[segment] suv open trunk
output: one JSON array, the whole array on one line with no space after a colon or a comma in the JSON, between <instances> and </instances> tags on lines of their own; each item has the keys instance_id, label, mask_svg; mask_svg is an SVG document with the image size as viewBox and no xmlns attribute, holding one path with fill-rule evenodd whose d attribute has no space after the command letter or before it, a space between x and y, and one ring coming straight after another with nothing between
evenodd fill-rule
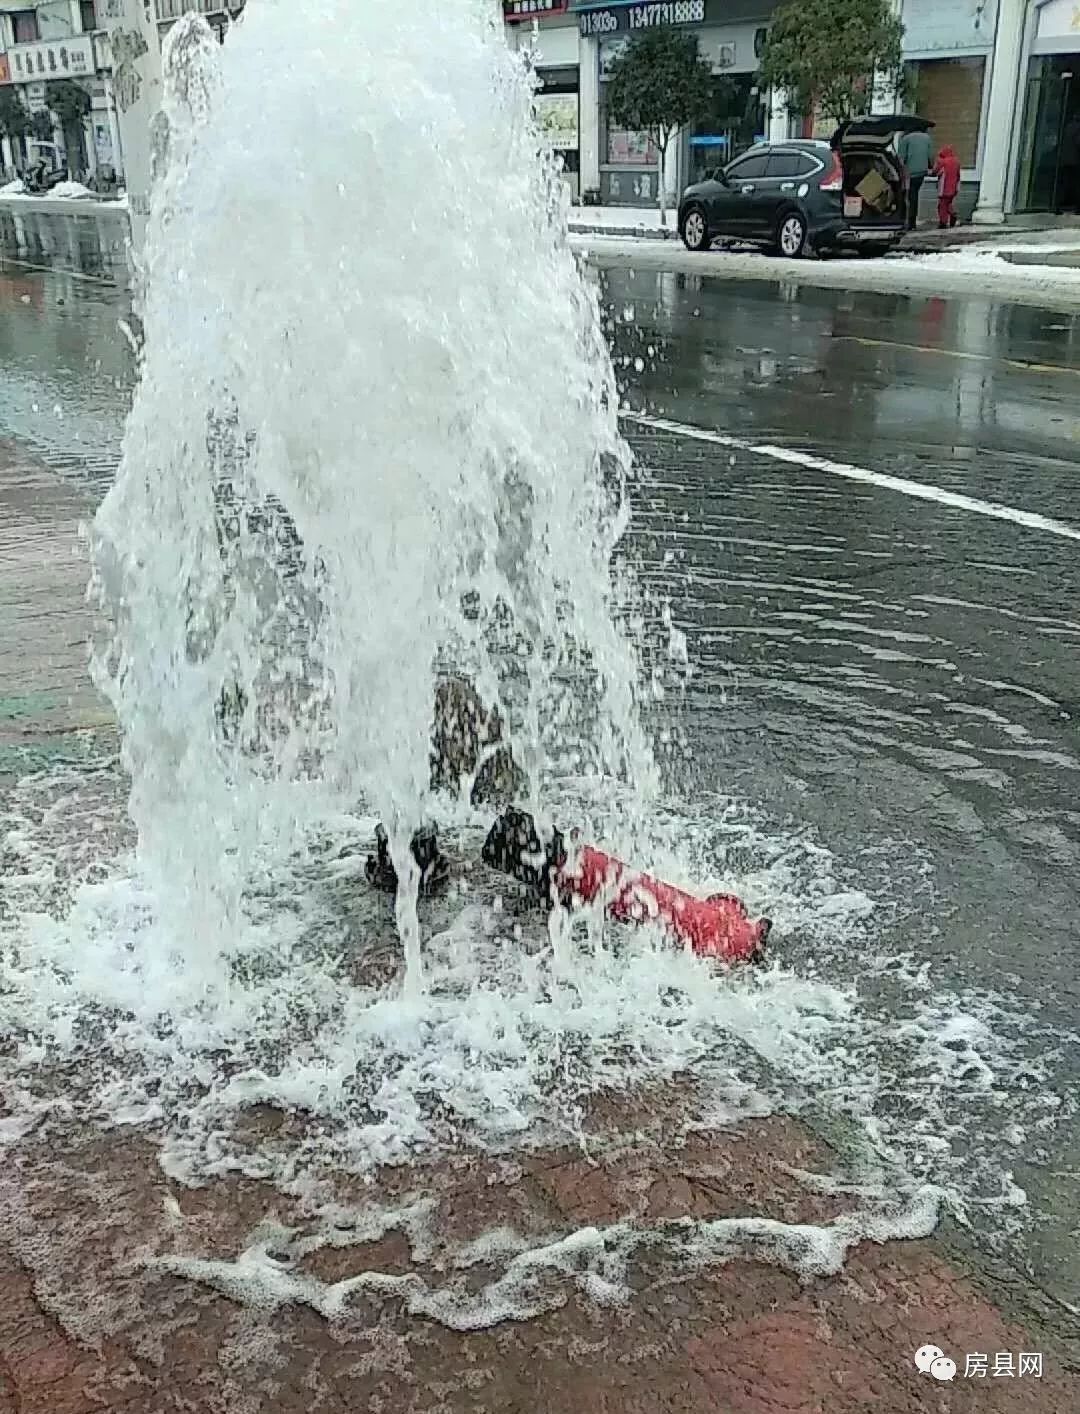
<instances>
[{"instance_id":1,"label":"suv open trunk","mask_svg":"<svg viewBox=\"0 0 1080 1414\"><path fill-rule=\"evenodd\" d=\"M858 149L841 152L845 218L867 225L895 226L904 224L906 217L906 195L903 177L899 164L890 154L874 150Z\"/></svg>"},{"instance_id":2,"label":"suv open trunk","mask_svg":"<svg viewBox=\"0 0 1080 1414\"><path fill-rule=\"evenodd\" d=\"M843 172L844 214L847 221L861 230L871 226L893 231L905 228L907 221L907 185L903 165L891 145L897 135L918 131L928 131L934 124L916 115L898 115L894 114L853 119L841 125L833 135L831 146L839 155Z\"/></svg>"}]
</instances>

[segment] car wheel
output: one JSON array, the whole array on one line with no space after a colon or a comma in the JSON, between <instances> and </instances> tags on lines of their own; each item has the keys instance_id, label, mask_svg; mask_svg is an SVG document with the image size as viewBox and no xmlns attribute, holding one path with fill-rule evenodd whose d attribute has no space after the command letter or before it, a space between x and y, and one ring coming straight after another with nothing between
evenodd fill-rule
<instances>
[{"instance_id":1,"label":"car wheel","mask_svg":"<svg viewBox=\"0 0 1080 1414\"><path fill-rule=\"evenodd\" d=\"M709 244L708 229L704 211L701 207L691 206L683 216L681 233L684 243L688 250L695 252L699 252L707 249Z\"/></svg>"},{"instance_id":2,"label":"car wheel","mask_svg":"<svg viewBox=\"0 0 1080 1414\"><path fill-rule=\"evenodd\" d=\"M788 258L798 258L802 256L807 244L808 229L806 219L797 211L790 210L781 216L778 223L774 247L776 253Z\"/></svg>"}]
</instances>

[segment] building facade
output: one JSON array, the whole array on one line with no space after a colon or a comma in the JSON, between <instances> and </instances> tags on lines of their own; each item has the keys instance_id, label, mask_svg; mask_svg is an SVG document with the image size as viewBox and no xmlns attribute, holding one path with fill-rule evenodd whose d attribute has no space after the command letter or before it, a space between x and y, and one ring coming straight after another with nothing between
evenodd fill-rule
<instances>
[{"instance_id":1,"label":"building facade","mask_svg":"<svg viewBox=\"0 0 1080 1414\"><path fill-rule=\"evenodd\" d=\"M987 78L995 37L997 0L952 0L944 4L939 0L903 0L904 48L906 79L904 106L935 122L935 143L954 147L966 181L977 183L981 172L982 145L988 89Z\"/></svg>"},{"instance_id":2,"label":"building facade","mask_svg":"<svg viewBox=\"0 0 1080 1414\"><path fill-rule=\"evenodd\" d=\"M113 56L107 30L124 20L126 8L139 0L0 0L0 105L6 91L14 95L32 123L32 131L19 136L0 132L0 177L7 179L42 157L52 167L68 168L75 176L94 185L108 186L125 180L125 167ZM245 0L154 0L154 23L162 34L184 13L193 9L204 13L221 38ZM81 136L60 123L49 105L50 85L70 79L86 90L91 102Z\"/></svg>"},{"instance_id":3,"label":"building facade","mask_svg":"<svg viewBox=\"0 0 1080 1414\"><path fill-rule=\"evenodd\" d=\"M0 133L0 172L9 177L41 158L51 167L68 167L79 176L116 173L119 160L119 141L115 117L108 98L101 52L95 41L97 26L95 0L49 0L35 5L28 0L0 0L0 99L15 97L32 124L32 130L19 135ZM52 86L65 80L73 81L87 92L91 104L79 135L59 121L47 102Z\"/></svg>"},{"instance_id":4,"label":"building facade","mask_svg":"<svg viewBox=\"0 0 1080 1414\"><path fill-rule=\"evenodd\" d=\"M538 81L537 106L576 201L633 206L654 205L662 187L669 198L699 176L765 135L780 139L796 130L780 95L768 93L756 82L760 53L778 0L500 0L510 45L531 50ZM1062 138L1080 111L1080 0L898 0L905 31L906 92L898 104L933 120L935 140L956 148L977 221L996 222L1008 214L1054 210L1062 200ZM5 89L14 93L34 126L20 137L0 132L0 175L9 176L40 156L91 181L103 174L125 175L109 30L122 24L129 0L0 0L0 128ZM672 144L664 164L645 135L624 130L608 116L605 77L614 57L633 34L655 25L674 26L693 34L716 79L710 112ZM75 153L68 151L72 138L48 107L49 86L68 78L86 89L91 103ZM153 21L161 34L187 10L201 11L222 36L244 0L154 0Z\"/></svg>"},{"instance_id":5,"label":"building facade","mask_svg":"<svg viewBox=\"0 0 1080 1414\"><path fill-rule=\"evenodd\" d=\"M637 0L502 0L508 40L514 48L530 48L538 79L538 108L560 156L574 200L614 205L655 205L662 184L669 198L706 171L766 135L776 139L804 130L789 117L782 96L764 91L756 80L759 58L777 0L675 0L652 4ZM953 146L961 160L967 203L977 221L996 222L1008 213L1053 210L1061 197L1060 146L1065 127L1080 109L1080 0L897 0L904 25L905 92L895 106L932 119L936 144ZM654 25L675 25L697 36L700 53L711 62L716 80L712 112L671 146L664 171L646 136L621 130L605 112L605 75L613 57L632 34Z\"/></svg>"},{"instance_id":6,"label":"building facade","mask_svg":"<svg viewBox=\"0 0 1080 1414\"><path fill-rule=\"evenodd\" d=\"M934 0L904 0L905 48L909 74L908 98L913 110L935 120L935 141L952 143L961 159L965 180L978 188L975 221L996 222L1009 214L1053 211L1064 195L1061 175L1063 134L1068 123L1080 114L1080 0L954 0L944 5Z\"/></svg>"},{"instance_id":7,"label":"building facade","mask_svg":"<svg viewBox=\"0 0 1080 1414\"><path fill-rule=\"evenodd\" d=\"M1066 127L1080 117L1080 0L999 0L1004 10L1010 12L1002 33L1005 45L1019 37L1015 79L1011 84L1005 76L1009 54L1004 48L1002 81L1005 86L1001 134L1008 137L1004 205L1007 213L1056 210L1065 194L1062 181L1062 140Z\"/></svg>"},{"instance_id":8,"label":"building facade","mask_svg":"<svg viewBox=\"0 0 1080 1414\"><path fill-rule=\"evenodd\" d=\"M571 146L557 147L575 199L613 205L646 206L656 203L662 186L669 197L703 170L715 166L769 131L769 109L755 76L767 24L778 0L673 0L658 5L635 0L504 0L503 11L511 46L531 49L539 84L538 103L542 121L557 101L560 105L564 133ZM672 25L695 35L701 55L710 62L716 79L710 113L691 131L682 133L669 149L664 169L647 135L626 131L609 116L606 103L606 75L611 62L632 34L654 25ZM576 126L571 113L574 96L577 100Z\"/></svg>"}]
</instances>

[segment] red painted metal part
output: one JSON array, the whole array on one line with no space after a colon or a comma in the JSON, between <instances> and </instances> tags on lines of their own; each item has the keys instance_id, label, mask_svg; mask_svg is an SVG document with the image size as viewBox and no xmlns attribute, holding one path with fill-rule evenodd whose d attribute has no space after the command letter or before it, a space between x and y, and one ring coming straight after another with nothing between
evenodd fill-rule
<instances>
[{"instance_id":1,"label":"red painted metal part","mask_svg":"<svg viewBox=\"0 0 1080 1414\"><path fill-rule=\"evenodd\" d=\"M638 871L606 853L587 845L578 847L556 873L556 883L563 902L604 900L607 916L625 922L657 921L678 940L689 945L695 953L730 963L758 960L771 928L770 919L751 920L742 901L733 895L720 894L702 899Z\"/></svg>"}]
</instances>

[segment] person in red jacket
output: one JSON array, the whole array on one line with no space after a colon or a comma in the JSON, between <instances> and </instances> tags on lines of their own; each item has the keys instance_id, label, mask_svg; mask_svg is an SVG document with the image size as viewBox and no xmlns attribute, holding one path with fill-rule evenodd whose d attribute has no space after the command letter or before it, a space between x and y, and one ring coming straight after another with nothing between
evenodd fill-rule
<instances>
[{"instance_id":1,"label":"person in red jacket","mask_svg":"<svg viewBox=\"0 0 1080 1414\"><path fill-rule=\"evenodd\" d=\"M934 175L938 178L938 207L939 227L943 229L955 226L957 222L957 217L954 207L955 199L960 185L961 167L953 148L947 145L941 148L933 168Z\"/></svg>"}]
</instances>

